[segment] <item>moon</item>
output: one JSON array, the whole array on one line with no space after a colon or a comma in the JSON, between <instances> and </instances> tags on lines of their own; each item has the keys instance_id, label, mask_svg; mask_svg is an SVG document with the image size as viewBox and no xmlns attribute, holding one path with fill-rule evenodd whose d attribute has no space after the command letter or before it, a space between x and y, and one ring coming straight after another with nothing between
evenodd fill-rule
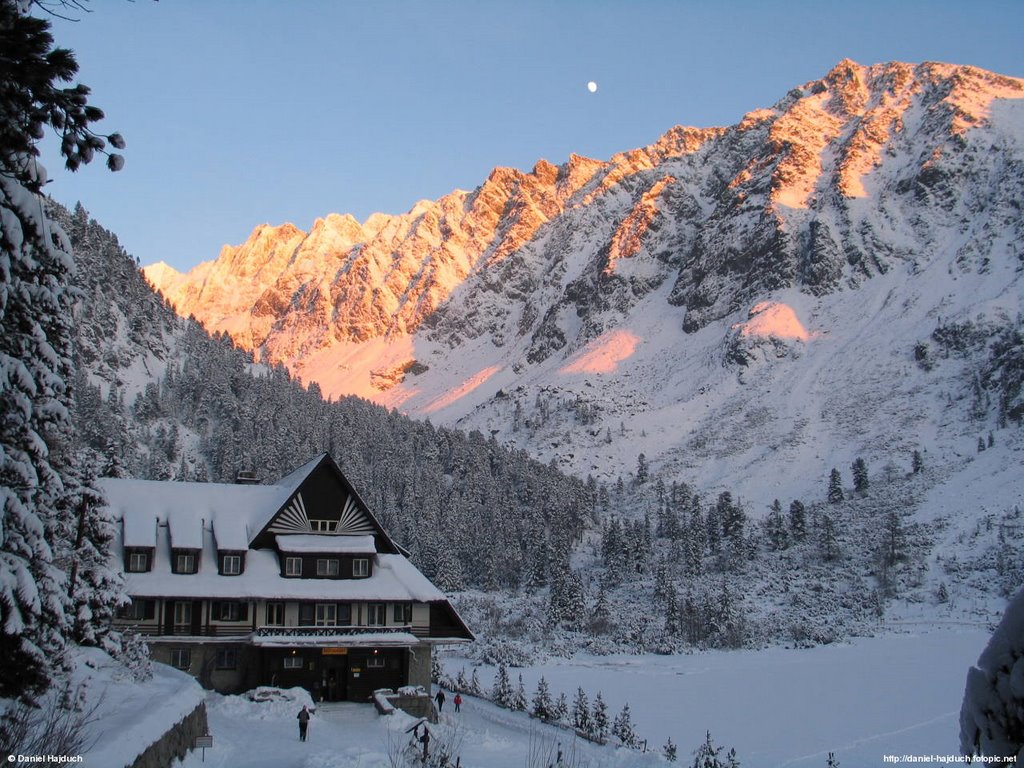
<instances>
[{"instance_id":1,"label":"moon","mask_svg":"<svg viewBox=\"0 0 1024 768\"><path fill-rule=\"evenodd\" d=\"M587 88L590 93L595 93L598 88L596 81L589 81L587 84Z\"/></svg>"}]
</instances>

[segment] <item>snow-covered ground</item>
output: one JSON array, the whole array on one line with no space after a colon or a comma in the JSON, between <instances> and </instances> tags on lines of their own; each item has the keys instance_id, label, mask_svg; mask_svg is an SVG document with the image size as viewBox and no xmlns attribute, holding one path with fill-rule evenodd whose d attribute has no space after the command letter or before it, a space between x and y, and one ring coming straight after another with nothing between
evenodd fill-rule
<instances>
[{"instance_id":1,"label":"snow-covered ground","mask_svg":"<svg viewBox=\"0 0 1024 768\"><path fill-rule=\"evenodd\" d=\"M530 696L543 674L555 694L565 692L570 701L580 685L592 700L600 690L613 717L628 700L636 729L655 751L654 755L575 742L569 733L469 697L459 715L452 712L450 695L437 736L451 734L460 741L463 767L519 768L531 765L529 754L547 751L560 741L567 755L575 750L578 765L617 767L664 765L658 752L669 736L679 747L680 764L686 764L709 730L716 744L735 748L742 765L752 768L825 765L828 752L834 752L843 768L883 765L884 754L948 755L957 754L959 713L967 671L986 644L990 633L981 629L931 628L918 633L859 639L848 644L797 650L774 648L758 651L712 652L675 656L590 656L511 671L514 682L520 672ZM403 732L415 721L403 714L381 718L369 705L345 704L324 706L311 723L309 742L297 741L297 704L253 704L244 699L211 694L207 701L215 746L202 762L198 752L186 759L184 768L244 766L254 768L390 767L389 754L409 738ZM448 658L448 672L456 673L463 660ZM493 670L480 669L480 680L489 685Z\"/></svg>"}]
</instances>

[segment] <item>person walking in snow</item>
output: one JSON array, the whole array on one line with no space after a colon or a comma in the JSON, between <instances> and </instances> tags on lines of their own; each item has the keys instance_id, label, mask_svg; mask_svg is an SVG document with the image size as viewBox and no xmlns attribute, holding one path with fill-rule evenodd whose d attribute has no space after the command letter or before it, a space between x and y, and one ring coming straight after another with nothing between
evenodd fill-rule
<instances>
[{"instance_id":1,"label":"person walking in snow","mask_svg":"<svg viewBox=\"0 0 1024 768\"><path fill-rule=\"evenodd\" d=\"M453 701L456 713L459 713L462 701L461 694L457 692L454 697Z\"/></svg>"},{"instance_id":2,"label":"person walking in snow","mask_svg":"<svg viewBox=\"0 0 1024 768\"><path fill-rule=\"evenodd\" d=\"M305 704L299 714L298 712L297 718L299 722L299 731L300 741L306 742L307 738L307 731L310 718L310 714L307 706Z\"/></svg>"},{"instance_id":3,"label":"person walking in snow","mask_svg":"<svg viewBox=\"0 0 1024 768\"><path fill-rule=\"evenodd\" d=\"M445 701L445 696L443 688L436 693L435 700L437 707L439 715L443 709L443 705Z\"/></svg>"}]
</instances>

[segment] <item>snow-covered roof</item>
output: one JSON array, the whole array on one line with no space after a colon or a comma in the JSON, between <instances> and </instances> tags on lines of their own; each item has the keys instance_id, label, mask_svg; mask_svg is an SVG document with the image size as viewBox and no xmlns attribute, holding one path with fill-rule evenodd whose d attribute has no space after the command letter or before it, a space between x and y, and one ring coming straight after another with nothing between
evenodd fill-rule
<instances>
[{"instance_id":1,"label":"snow-covered roof","mask_svg":"<svg viewBox=\"0 0 1024 768\"><path fill-rule=\"evenodd\" d=\"M272 550L248 549L243 573L236 576L221 576L218 571L217 546L213 531L204 530L198 573L177 575L171 571L170 541L167 528L161 527L157 535L156 547L151 572L125 574L126 592L134 597L145 598L169 597L223 599L253 599L298 600L431 602L446 600L444 594L427 579L414 565L401 555L377 554L369 577L358 579L283 578L277 553Z\"/></svg>"},{"instance_id":2,"label":"snow-covered roof","mask_svg":"<svg viewBox=\"0 0 1024 768\"><path fill-rule=\"evenodd\" d=\"M190 519L203 519L219 533L218 543L222 549L247 549L252 537L262 529L292 495L304 479L322 459L322 454L290 473L273 485L253 485L102 478L98 482L115 516L123 519L127 534L125 546L153 546L152 533L146 539L143 535L146 524L153 530L153 518L172 527L176 547L198 548L202 544L195 541L200 532L186 530ZM194 546L181 543L189 539ZM130 541L148 541L136 545Z\"/></svg>"},{"instance_id":3,"label":"snow-covered roof","mask_svg":"<svg viewBox=\"0 0 1024 768\"><path fill-rule=\"evenodd\" d=\"M276 540L279 550L283 552L297 553L376 554L375 536L369 535L349 536L345 535L313 534L290 534L286 535L278 534Z\"/></svg>"},{"instance_id":4,"label":"snow-covered roof","mask_svg":"<svg viewBox=\"0 0 1024 768\"><path fill-rule=\"evenodd\" d=\"M123 516L123 542L125 547L136 547L151 548L156 546L157 515L154 509L142 509L136 514Z\"/></svg>"},{"instance_id":5,"label":"snow-covered roof","mask_svg":"<svg viewBox=\"0 0 1024 768\"><path fill-rule=\"evenodd\" d=\"M230 514L224 513L216 515L213 522L213 527L216 546L220 550L246 550L249 545L249 533L247 528L245 515L240 512L236 514Z\"/></svg>"},{"instance_id":6,"label":"snow-covered roof","mask_svg":"<svg viewBox=\"0 0 1024 768\"><path fill-rule=\"evenodd\" d=\"M201 549L203 541L204 519L201 512L195 509L180 509L169 512L167 518L170 535L170 547L181 549Z\"/></svg>"}]
</instances>

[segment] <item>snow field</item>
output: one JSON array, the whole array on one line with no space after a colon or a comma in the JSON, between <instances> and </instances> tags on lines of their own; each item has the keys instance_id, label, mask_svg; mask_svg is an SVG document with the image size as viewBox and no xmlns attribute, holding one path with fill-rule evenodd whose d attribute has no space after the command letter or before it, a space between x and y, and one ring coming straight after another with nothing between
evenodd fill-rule
<instances>
[{"instance_id":1,"label":"snow field","mask_svg":"<svg viewBox=\"0 0 1024 768\"><path fill-rule=\"evenodd\" d=\"M883 766L885 754L950 755L958 754L959 715L967 671L988 641L989 632L981 629L933 629L919 633L860 639L850 643L799 650L718 651L674 656L585 656L509 671L514 685L521 673L530 699L540 677L545 676L555 697L563 691L571 703L577 687L583 687L591 701L600 690L613 718L628 701L639 738L647 739L651 754L576 740L571 733L468 696L457 715L449 694L439 725L431 727L435 740L455 740L464 768L529 768L532 756L552 756L559 745L575 765L596 768L643 768L665 764L659 752L669 736L679 746L679 765L687 765L708 730L717 745L734 748L744 768L823 766L832 751L844 768ZM348 703L322 705L311 721L308 743L299 743L296 717L301 701L256 704L244 698L209 694L207 704L215 748L207 751L205 764L196 751L179 768L391 768L390 754L410 739L405 732L416 720L402 713L380 717L372 706ZM454 676L466 661L454 655L446 659L446 671ZM477 670L483 686L491 685L494 669Z\"/></svg>"},{"instance_id":2,"label":"snow field","mask_svg":"<svg viewBox=\"0 0 1024 768\"><path fill-rule=\"evenodd\" d=\"M921 633L858 639L848 644L794 650L779 648L751 651L719 651L670 656L583 656L509 671L514 686L521 673L530 700L541 676L546 678L554 698L563 691L571 704L577 688L582 686L591 702L600 690L612 719L628 702L635 731L658 753L669 737L678 745L680 761L685 764L709 730L716 745L735 748L741 764L750 768L785 766L824 766L829 752L834 752L843 768L882 765L884 754L959 754L959 714L967 672L987 643L989 632L983 629L933 630ZM479 668L478 675L485 691L493 681L494 668ZM455 676L465 660L451 656L446 661L446 671Z\"/></svg>"}]
</instances>

